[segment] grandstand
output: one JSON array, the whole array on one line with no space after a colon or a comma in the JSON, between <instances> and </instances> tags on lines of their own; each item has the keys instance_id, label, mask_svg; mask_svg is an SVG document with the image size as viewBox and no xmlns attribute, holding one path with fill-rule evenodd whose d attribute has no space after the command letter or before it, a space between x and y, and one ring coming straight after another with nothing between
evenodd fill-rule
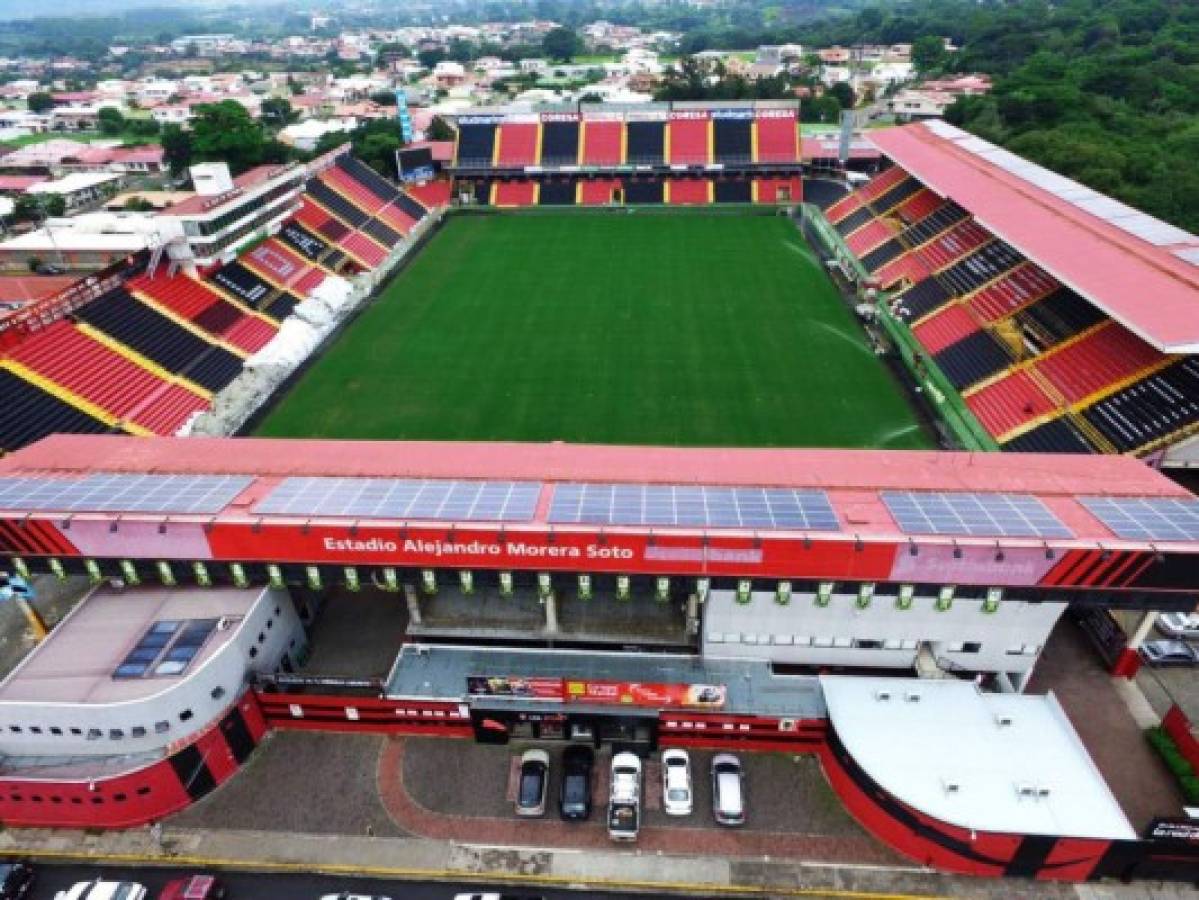
<instances>
[{"instance_id":1,"label":"grandstand","mask_svg":"<svg viewBox=\"0 0 1199 900\"><path fill-rule=\"evenodd\" d=\"M668 205L707 205L715 203L799 203L803 188L797 103L785 101L730 101L722 103L654 103L625 108L586 104L536 112L507 108L475 109L457 117L454 159L451 168L459 193L471 197L476 204L504 208L547 206Z\"/></svg>"},{"instance_id":2,"label":"grandstand","mask_svg":"<svg viewBox=\"0 0 1199 900\"><path fill-rule=\"evenodd\" d=\"M277 233L257 242L222 266L189 275L174 265L157 264L146 254L28 307L0 324L0 388L6 401L0 414L0 452L12 450L55 431L130 433L140 435L178 433L242 372L245 362L272 342L284 320L304 301L319 293L326 278L377 268L433 206L448 202L448 186L424 188L418 198L400 190L344 152L310 173L298 208Z\"/></svg>"},{"instance_id":3,"label":"grandstand","mask_svg":"<svg viewBox=\"0 0 1199 900\"><path fill-rule=\"evenodd\" d=\"M996 447L1017 451L1150 453L1199 433L1199 238L1134 210L946 124L930 122L877 132L873 139L892 164L863 187L827 206L824 216L888 302L880 310L902 339L910 339L921 370L938 373L940 382L961 397L966 408Z\"/></svg>"}]
</instances>

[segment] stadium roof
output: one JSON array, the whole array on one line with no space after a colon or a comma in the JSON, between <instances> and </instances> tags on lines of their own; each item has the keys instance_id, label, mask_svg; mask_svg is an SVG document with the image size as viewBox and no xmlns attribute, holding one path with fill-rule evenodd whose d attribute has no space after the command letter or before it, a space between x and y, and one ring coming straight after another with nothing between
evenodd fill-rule
<instances>
[{"instance_id":1,"label":"stadium roof","mask_svg":"<svg viewBox=\"0 0 1199 900\"><path fill-rule=\"evenodd\" d=\"M962 205L985 227L1149 343L1166 353L1199 353L1199 238L1074 182L939 120L871 132L872 141L891 159L936 192Z\"/></svg>"},{"instance_id":2,"label":"stadium roof","mask_svg":"<svg viewBox=\"0 0 1199 900\"><path fill-rule=\"evenodd\" d=\"M394 479L508 480L539 483L540 500L527 525L548 528L552 500L566 483L792 488L826 493L838 524L822 533L829 537L907 538L880 492L1006 493L1035 495L1073 537L1063 543L1103 541L1142 547L1153 546L1141 537L1121 542L1079 498L1092 496L1154 498L1194 501L1192 494L1133 457L1109 455L994 454L808 449L721 449L545 444L445 442L366 442L209 438L141 438L117 436L54 435L0 460L0 478L71 478L96 473L239 475L248 477L200 515L199 519L323 518L349 514L322 511L316 506L273 514L264 511L264 502L288 476ZM126 506L106 505L104 515L137 517L155 511L133 498ZM36 507L44 515L69 515L95 506ZM419 519L423 516L352 515L356 519ZM971 541L971 535L940 533L930 539ZM1195 546L1199 541L1184 539L1177 542Z\"/></svg>"}]
</instances>

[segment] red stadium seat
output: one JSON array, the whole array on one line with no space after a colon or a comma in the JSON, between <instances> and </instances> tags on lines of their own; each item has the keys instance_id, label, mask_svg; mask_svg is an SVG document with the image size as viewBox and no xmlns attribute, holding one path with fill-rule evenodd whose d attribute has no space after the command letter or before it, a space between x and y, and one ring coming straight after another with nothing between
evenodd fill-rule
<instances>
[{"instance_id":1,"label":"red stadium seat","mask_svg":"<svg viewBox=\"0 0 1199 900\"><path fill-rule=\"evenodd\" d=\"M1052 413L1056 406L1026 370L1014 371L967 396L966 403L975 416L992 436L998 438L1027 423Z\"/></svg>"},{"instance_id":2,"label":"red stadium seat","mask_svg":"<svg viewBox=\"0 0 1199 900\"><path fill-rule=\"evenodd\" d=\"M505 181L494 183L494 189L492 205L499 207L516 207L533 206L537 204L537 183L532 181Z\"/></svg>"},{"instance_id":3,"label":"red stadium seat","mask_svg":"<svg viewBox=\"0 0 1199 900\"><path fill-rule=\"evenodd\" d=\"M1114 321L1110 321L1079 339L1045 355L1036 362L1035 367L1070 403L1078 402L1102 390L1115 388L1148 367L1165 361L1166 356Z\"/></svg>"},{"instance_id":4,"label":"red stadium seat","mask_svg":"<svg viewBox=\"0 0 1199 900\"><path fill-rule=\"evenodd\" d=\"M609 167L619 165L624 161L624 123L619 121L589 120L584 119L583 123L582 152L582 164L588 166Z\"/></svg>"},{"instance_id":5,"label":"red stadium seat","mask_svg":"<svg viewBox=\"0 0 1199 900\"><path fill-rule=\"evenodd\" d=\"M930 354L935 354L979 330L978 324L964 307L952 302L924 320L912 329L915 336Z\"/></svg>"},{"instance_id":6,"label":"red stadium seat","mask_svg":"<svg viewBox=\"0 0 1199 900\"><path fill-rule=\"evenodd\" d=\"M666 188L667 202L672 205L705 205L713 202L712 193L712 183L705 179L673 179L667 181Z\"/></svg>"},{"instance_id":7,"label":"red stadium seat","mask_svg":"<svg viewBox=\"0 0 1199 900\"><path fill-rule=\"evenodd\" d=\"M706 118L699 119L677 118L669 120L667 132L669 153L667 163L674 165L706 165L712 161L711 131L711 121Z\"/></svg>"},{"instance_id":8,"label":"red stadium seat","mask_svg":"<svg viewBox=\"0 0 1199 900\"><path fill-rule=\"evenodd\" d=\"M765 163L797 163L800 159L800 142L798 120L793 116L776 118L756 118L754 124L756 135L756 152L755 161Z\"/></svg>"},{"instance_id":9,"label":"red stadium seat","mask_svg":"<svg viewBox=\"0 0 1199 900\"><path fill-rule=\"evenodd\" d=\"M506 122L500 125L497 136L496 166L502 168L538 165L538 147L541 127L539 123L524 123Z\"/></svg>"}]
</instances>

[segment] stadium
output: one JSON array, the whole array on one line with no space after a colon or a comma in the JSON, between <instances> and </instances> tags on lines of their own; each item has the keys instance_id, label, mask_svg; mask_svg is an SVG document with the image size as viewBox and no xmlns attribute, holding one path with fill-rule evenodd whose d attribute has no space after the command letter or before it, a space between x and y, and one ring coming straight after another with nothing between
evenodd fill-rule
<instances>
[{"instance_id":1,"label":"stadium","mask_svg":"<svg viewBox=\"0 0 1199 900\"><path fill-rule=\"evenodd\" d=\"M132 728L103 703L58 719L22 718L42 691L34 664L0 695L0 753L101 756L83 716L112 741L136 741L137 761L108 747L94 823L123 828L183 809L232 777L271 728L433 734L492 743L579 738L650 752L662 743L815 753L841 801L872 835L909 858L950 871L1072 880L1130 875L1193 879L1197 857L1131 823L1054 700L1024 694L1055 624L1069 614L1102 636L1111 672L1131 676L1156 613L1192 609L1199 504L1183 485L1199 429L1199 239L939 122L879 130L871 179L853 191L827 159L805 155L796 103L749 102L472 110L456 117L452 162L436 177L393 184L340 149L307 165L254 170L163 213L162 242L0 322L0 559L21 575L83 576L100 586L78 612L120 617L132 647L160 666L159 646L135 643L145 625L119 599L140 592L166 610L185 586L205 593L212 620L278 622L289 644L239 625L204 651L243 671L236 691L175 669L174 697L152 696ZM1010 734L1072 790L959 808L937 791L909 794L898 761L926 756L919 716L999 722L992 695L1035 723ZM402 612L401 633L379 633L388 664L377 670L319 671L322 622L375 604ZM28 777L0 774L0 818L10 824L79 824L72 798L97 785L59 772L63 806L32 803ZM1012 775L998 758L962 789L998 797ZM605 705L602 692L633 684L663 688L655 697ZM696 685L718 687L715 711L668 699ZM493 683L535 682L546 694L513 702ZM1137 628L1121 633L1111 610L1135 615ZM895 756L871 754L880 733ZM118 654L96 666L141 665Z\"/></svg>"}]
</instances>

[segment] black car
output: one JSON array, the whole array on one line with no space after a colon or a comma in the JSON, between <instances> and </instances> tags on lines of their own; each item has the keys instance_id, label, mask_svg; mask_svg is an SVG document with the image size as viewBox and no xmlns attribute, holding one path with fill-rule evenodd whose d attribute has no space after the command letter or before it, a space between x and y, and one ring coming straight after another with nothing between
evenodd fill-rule
<instances>
[{"instance_id":1,"label":"black car","mask_svg":"<svg viewBox=\"0 0 1199 900\"><path fill-rule=\"evenodd\" d=\"M592 803L591 792L592 770L595 756L590 748L578 745L572 745L566 749L563 758L563 771L559 802L560 817L565 820L585 820L590 817Z\"/></svg>"},{"instance_id":2,"label":"black car","mask_svg":"<svg viewBox=\"0 0 1199 900\"><path fill-rule=\"evenodd\" d=\"M34 871L29 865L22 863L6 863L0 865L0 900L21 900L29 895L32 889L34 881Z\"/></svg>"}]
</instances>

